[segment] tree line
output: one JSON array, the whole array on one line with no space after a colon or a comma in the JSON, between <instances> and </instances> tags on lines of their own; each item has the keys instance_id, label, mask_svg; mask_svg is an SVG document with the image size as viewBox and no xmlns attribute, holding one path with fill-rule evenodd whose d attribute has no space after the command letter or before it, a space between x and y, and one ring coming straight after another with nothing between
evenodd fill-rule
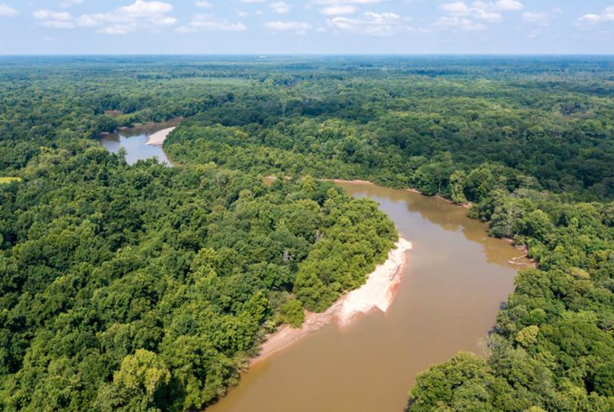
<instances>
[{"instance_id":1,"label":"tree line","mask_svg":"<svg viewBox=\"0 0 614 412\"><path fill-rule=\"evenodd\" d=\"M411 411L589 411L614 409L614 207L612 99L613 60L606 58L473 59L455 58L294 58L256 59L72 58L43 59L4 59L0 72L0 175L22 178L0 185L0 403L3 410L189 410L207 405L232 385L265 333L282 323L302 324L303 308L322 311L344 291L357 287L376 263L382 261L396 238L394 227L371 201L348 199L339 189L316 178L364 178L392 187L415 187L427 195L441 195L457 203L472 203L471 216L489 222L491 235L510 238L527 248L539 267L519 273L516 289L500 312L495 329L485 342L488 359L465 353L420 375L407 405ZM129 167L121 157L104 152L95 140L101 131L181 116L187 118L163 145L168 156L184 165L170 169L149 160ZM265 187L260 177L269 174L293 177Z\"/></svg>"},{"instance_id":2,"label":"tree line","mask_svg":"<svg viewBox=\"0 0 614 412\"><path fill-rule=\"evenodd\" d=\"M499 314L494 331L485 340L486 359L463 352L449 362L435 366L419 376L408 402L408 411L614 411L614 203L610 202L613 192L613 127L608 115L611 103L602 93L612 69L574 76L559 73L537 76L516 66L513 73L491 78L470 76L421 78L346 78L341 83L320 85L336 91L310 100L314 85L307 82L292 89L292 93L304 93L302 98L281 103L276 115L265 109L255 113L235 107L260 107L263 102L239 99L190 118L164 145L170 156L188 163L212 162L251 172L367 179L393 187L414 187L426 195L440 195L457 203L471 203L470 216L490 223L490 235L513 239L516 245L526 246L537 267L518 274L515 291Z\"/></svg>"}]
</instances>

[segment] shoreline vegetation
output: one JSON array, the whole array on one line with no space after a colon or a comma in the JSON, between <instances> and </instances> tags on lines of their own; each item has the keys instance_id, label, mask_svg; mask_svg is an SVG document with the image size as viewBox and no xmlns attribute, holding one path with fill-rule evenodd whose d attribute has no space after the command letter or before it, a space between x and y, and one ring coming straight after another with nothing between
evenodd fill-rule
<instances>
[{"instance_id":1,"label":"shoreline vegetation","mask_svg":"<svg viewBox=\"0 0 614 412\"><path fill-rule=\"evenodd\" d=\"M67 188L87 186L88 192L98 194L94 200L70 199L69 208L55 208L61 220L67 210L81 217L97 214L129 211L142 216L138 226L127 228L113 227L107 232L96 231L88 222L70 230L65 238L78 238L64 249L60 261L68 279L80 279L84 291L91 292L100 281L106 283L102 293L87 301L74 303L66 316L77 316L90 305L105 309L96 314L99 323L80 332L96 343L95 334L115 333L116 329L130 327L144 334L153 330L152 340L158 347L93 354L99 362L108 362L108 370L99 371L106 381L101 386L94 380L89 382L90 404L105 405L104 410L130 404L144 394L129 392L120 376L132 373L131 364L142 363L162 371L170 378L156 383L160 389L172 393L163 410L181 410L187 401L191 410L198 410L223 395L228 387L233 385L243 365L240 354L260 343L259 330L278 315L292 317L296 301L314 313L324 310L344 292L362 284L375 265L385 260L398 237L393 224L374 202L364 199L353 199L331 183L305 178L300 181L284 182L265 190L259 177L221 169L213 165L206 168L170 168L155 162L140 162L131 167L101 147L93 147L76 156L71 168L65 169L46 158L35 164L24 186L10 190L41 191L30 183L35 172L54 176L43 192L50 197ZM23 254L49 242L54 235L44 232L35 243L20 233L11 236L16 238L8 256L8 263L15 266L15 276L25 272ZM142 192L153 193L147 199L135 201L121 208L108 208L109 202L115 204L138 183ZM192 381L208 381L208 390L171 386L171 376ZM142 301L135 316L147 316L148 323L131 321L128 317L133 315L114 302L131 302ZM92 268L104 266L106 270L82 272L72 267L81 263L73 256L86 257ZM111 178L101 175L89 180L87 171L104 161ZM43 307L50 294L63 294L53 287L35 297L34 308ZM18 203L18 197L7 197L6 210L10 212L22 208L29 215L36 213ZM207 367L190 369L192 359L206 351ZM48 333L58 337L66 336L54 328L62 326L51 313ZM15 396L0 400L1 409L10 409L22 399ZM166 226L180 215L193 217L180 227ZM33 343L48 342L47 330L40 328ZM9 228L15 227L15 213L3 213ZM54 341L36 353L42 357L58 345ZM126 268L125 248L134 249L134 257ZM162 211L155 215L135 213L146 209ZM163 286L154 292L152 288L162 275ZM197 319L186 324L178 324L172 319ZM185 280L181 282L174 280L173 273L181 273ZM50 276L39 279L41 290ZM184 391L189 389L197 398L188 398ZM116 231L122 232L126 238L117 238ZM19 334L13 334L13 339L23 339ZM172 205L163 209L151 206ZM269 220L257 219L265 214ZM164 333L164 340L156 341Z\"/></svg>"},{"instance_id":2,"label":"shoreline vegetation","mask_svg":"<svg viewBox=\"0 0 614 412\"><path fill-rule=\"evenodd\" d=\"M249 367L289 347L308 335L334 322L341 327L347 327L361 315L365 315L377 310L385 313L393 302L399 285L402 280L402 273L409 260L408 252L412 249L412 243L400 237L394 248L390 250L386 261L376 267L374 271L370 273L365 284L359 288L348 292L340 298L323 313L315 313L306 311L305 320L300 328L294 328L286 324L279 327L277 331L267 337L261 345L259 354L250 360Z\"/></svg>"},{"instance_id":3,"label":"shoreline vegetation","mask_svg":"<svg viewBox=\"0 0 614 412\"><path fill-rule=\"evenodd\" d=\"M612 204L607 202L611 192L596 161L583 171L577 168L585 154L598 155L592 147L598 136L602 139L607 135L605 129L587 133L579 126L571 122L582 110L552 119L545 113L535 118L534 126L519 123L500 113L476 114L463 103L446 101L440 114L451 112L467 122L461 125L456 120L447 123L435 117L431 123L423 114L433 110L433 99L424 99L426 107L408 107L402 117L385 115L381 122L368 123L303 114L272 127L258 126L274 119L242 123L223 114L214 120L220 123L213 126L211 118L218 112L204 113L189 120L165 144L173 157L196 164L211 162L229 167L261 174L330 176L345 177L373 176L379 185L410 188L427 196L438 196L459 205L472 203L468 216L489 224L489 235L512 243L534 262L534 267L518 273L515 290L500 308L496 324L488 338L492 354L487 362L461 356L432 368L419 377L408 407L414 412L430 411L436 408L433 394L440 394L443 406L464 401L465 392L453 388L455 378L475 366L480 372L480 378L469 382L490 398L479 403L487 407L504 404L511 410L527 410L534 406L554 410L579 410L579 404L590 404L596 410L609 402L607 395L613 369L611 351L592 348L612 346L611 278L612 269ZM554 146L563 147L571 153L584 153L555 164L540 157ZM549 391L534 393L540 388L529 382L537 376L548 382ZM582 134L582 142L565 140L559 144L560 137L567 134ZM571 349L578 344L590 343L584 350ZM483 130L492 130L494 134L485 141ZM401 126L411 120L407 136ZM512 402L500 393L514 393ZM440 139L428 139L433 132L439 133ZM496 141L494 152L479 150L485 147L491 148ZM588 369L584 368L585 359L590 359ZM518 372L527 375L517 381ZM557 135L549 130L565 130ZM485 144L475 144L481 138Z\"/></svg>"},{"instance_id":4,"label":"shoreline vegetation","mask_svg":"<svg viewBox=\"0 0 614 412\"><path fill-rule=\"evenodd\" d=\"M305 251L312 240L312 222L327 217L312 205L337 204L325 191L310 192L312 185L274 186L275 194L265 194L257 180L267 172L308 176L367 177L387 187L414 187L426 194L474 204L468 216L490 224L489 235L527 246L539 267L518 274L515 290L501 307L489 344L489 361L460 355L420 376L409 403L412 412L440 409L521 410L614 410L614 176L609 166L614 158L611 87L614 60L567 57L522 60L507 58L428 59L364 58L264 63L251 61L211 64L174 58L172 67L162 58L112 60L69 58L12 60L0 70L3 117L0 168L3 175L22 175L24 183L2 185L1 265L3 269L1 336L5 345L0 378L0 409L14 411L25 408L119 409L133 405L175 411L191 410L214 400L235 378L235 356L258 343L254 333L271 312L252 280L260 280L266 293L277 287L291 295L295 269L287 250ZM99 133L178 116L189 119L164 142L172 158L198 167L170 171L151 161L129 168L91 142ZM312 260L299 288L317 311L336 301L338 288L321 288L319 255ZM134 389L136 365L145 365L160 381ZM366 219L350 206L348 222L333 233L347 235ZM261 241L282 245L276 267L268 267L270 248ZM245 215L255 222L247 230L250 249L243 247ZM272 205L279 218L279 234L267 216ZM395 239L389 238L381 251L380 262ZM205 247L214 250L210 255L194 256ZM211 265L214 275L198 270ZM218 253L227 244L239 247ZM351 261L339 257L340 266Z\"/></svg>"},{"instance_id":5,"label":"shoreline vegetation","mask_svg":"<svg viewBox=\"0 0 614 412\"><path fill-rule=\"evenodd\" d=\"M402 279L400 275L408 260L406 253L412 249L412 243L401 237L394 248L390 250L387 260L376 268L368 277L367 282L359 288L348 292L340 298L324 312L316 313L305 310L305 320L300 328L295 328L288 324L281 325L261 343L258 355L249 359L247 370L253 365L264 360L281 351L288 348L310 334L334 322L341 327L346 327L361 314L367 314L377 309L385 313L394 300L396 290ZM516 245L513 239L507 238L501 238L513 247L524 252L523 256L508 262L519 266L523 265L522 259L528 260L533 267L538 266L536 262L528 256L528 247ZM378 186L373 182L362 179L353 179L321 178L323 182L358 184L372 186ZM438 198L456 206L470 209L472 204L468 202L458 204L439 195L429 196L414 188L405 188L404 190L424 196ZM159 134L154 142L161 140L162 144L166 138L176 127L161 130L151 137L145 144L152 145L152 137ZM274 175L267 175L262 178L265 185L269 186L279 178ZM284 176L284 180L291 180L292 176Z\"/></svg>"},{"instance_id":6,"label":"shoreline vegetation","mask_svg":"<svg viewBox=\"0 0 614 412\"><path fill-rule=\"evenodd\" d=\"M340 298L324 312L318 313L305 310L305 320L300 328L295 328L288 324L281 324L276 331L267 336L261 344L257 355L249 359L247 370L253 365L264 360L281 351L288 348L310 334L334 322L341 327L346 327L361 314L367 314L377 309L385 313L389 306L393 302L396 289L402 278L399 276L407 262L406 252L412 249L412 243L401 237L394 248L390 250L387 260L376 268L369 276L366 283L362 287L348 292ZM160 130L149 136L146 145L162 146L169 134L179 126ZM524 255L508 263L521 266L521 259L525 258L530 261L532 266L536 268L536 262L528 256L528 250L526 246L517 246L512 238L501 238L513 247L524 252ZM354 179L322 178L321 181L341 184L346 183L373 186L379 186L372 181L361 179ZM424 196L437 198L456 206L462 207L468 210L472 207L471 201L459 204L439 195L429 196L414 188L409 187L404 190ZM279 178L275 175L267 175L262 178L265 185L269 186ZM292 180L292 176L283 176L284 180ZM166 156L170 159L169 154L165 152Z\"/></svg>"}]
</instances>

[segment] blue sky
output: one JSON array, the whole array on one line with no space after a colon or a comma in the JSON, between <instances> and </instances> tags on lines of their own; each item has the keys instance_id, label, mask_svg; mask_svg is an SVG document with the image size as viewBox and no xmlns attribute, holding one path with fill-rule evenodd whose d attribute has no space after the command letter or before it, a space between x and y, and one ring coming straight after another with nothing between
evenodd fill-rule
<instances>
[{"instance_id":1,"label":"blue sky","mask_svg":"<svg viewBox=\"0 0 614 412\"><path fill-rule=\"evenodd\" d=\"M614 0L490 0L480 1L428 0L212 0L0 0L0 54L351 54L614 54Z\"/></svg>"}]
</instances>

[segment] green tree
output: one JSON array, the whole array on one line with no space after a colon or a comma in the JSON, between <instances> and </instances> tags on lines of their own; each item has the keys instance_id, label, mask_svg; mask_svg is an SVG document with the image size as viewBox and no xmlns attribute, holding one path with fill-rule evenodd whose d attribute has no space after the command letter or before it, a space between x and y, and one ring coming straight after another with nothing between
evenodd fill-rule
<instances>
[{"instance_id":1,"label":"green tree","mask_svg":"<svg viewBox=\"0 0 614 412\"><path fill-rule=\"evenodd\" d=\"M134 355L129 355L122 361L120 369L114 373L112 384L102 387L97 400L97 408L103 411L111 411L115 410L126 411L161 411L161 401L160 396L167 387L171 376L166 366L155 353L146 350L138 349Z\"/></svg>"}]
</instances>

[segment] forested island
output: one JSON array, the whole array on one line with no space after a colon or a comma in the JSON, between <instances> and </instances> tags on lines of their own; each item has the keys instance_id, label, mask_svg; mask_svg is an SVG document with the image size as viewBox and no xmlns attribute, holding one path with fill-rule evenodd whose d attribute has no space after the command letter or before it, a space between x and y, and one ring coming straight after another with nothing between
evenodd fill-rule
<instances>
[{"instance_id":1,"label":"forested island","mask_svg":"<svg viewBox=\"0 0 614 412\"><path fill-rule=\"evenodd\" d=\"M466 352L421 374L408 399L409 411L614 411L614 59L605 57L448 58L354 57L324 58L118 57L88 58L0 58L0 342L0 405L3 410L201 410L226 392L266 334L282 323L302 324L303 308L321 313L345 292L359 287L398 240L394 226L373 201L353 199L325 179L364 179L395 188L408 188L470 206L470 216L490 223L490 234L525 248L538 267L519 272L515 287L486 341L487 359ZM108 153L96 141L101 133L139 124L180 118L184 119L163 143L166 154L180 167L170 168L151 160L128 165L122 155ZM280 176L269 188L261 179L267 175Z\"/></svg>"}]
</instances>

